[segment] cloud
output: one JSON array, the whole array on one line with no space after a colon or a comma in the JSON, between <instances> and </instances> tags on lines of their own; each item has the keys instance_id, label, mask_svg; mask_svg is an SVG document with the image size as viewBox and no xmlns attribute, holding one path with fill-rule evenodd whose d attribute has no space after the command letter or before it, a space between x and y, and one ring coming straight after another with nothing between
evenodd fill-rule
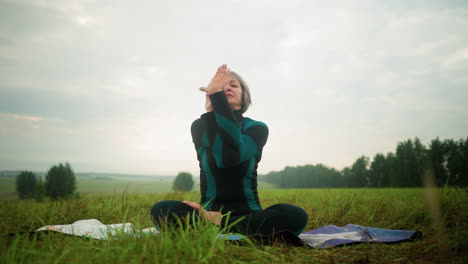
<instances>
[{"instance_id":1,"label":"cloud","mask_svg":"<svg viewBox=\"0 0 468 264\"><path fill-rule=\"evenodd\" d=\"M14 60L7 57L4 57L0 56L0 67L7 67L12 65L13 63L14 65Z\"/></svg>"},{"instance_id":2,"label":"cloud","mask_svg":"<svg viewBox=\"0 0 468 264\"><path fill-rule=\"evenodd\" d=\"M65 27L66 21L59 11L39 6L33 6L28 3L19 1L3 1L0 11L0 30L11 39L22 39L30 37L30 34L36 34L45 33L51 29L61 27Z\"/></svg>"},{"instance_id":3,"label":"cloud","mask_svg":"<svg viewBox=\"0 0 468 264\"><path fill-rule=\"evenodd\" d=\"M8 117L16 119L29 121L36 122L43 120L43 118L42 117L34 116L29 116L13 114L6 114L0 113L0 115L4 115L7 119Z\"/></svg>"},{"instance_id":4,"label":"cloud","mask_svg":"<svg viewBox=\"0 0 468 264\"><path fill-rule=\"evenodd\" d=\"M16 142L20 139L14 129L27 131L29 145L21 143L21 151L37 153L29 155L31 161L40 159L39 149L48 148L47 158L69 157L81 164L83 169L94 167L144 171L173 171L186 166L197 172L187 126L203 112L203 94L196 89L208 83L217 66L226 63L245 78L251 88L254 104L246 115L265 122L272 128L261 170L280 169L285 165L321 162L333 166L345 166L362 154L391 151L398 138L421 136L464 135L468 128L454 121L467 119L466 58L468 15L466 2L364 1L350 3L343 1L291 1L286 4L280 1L212 1L194 4L190 1L164 3L151 1L135 3L120 1L110 4L100 1L53 1L23 0L5 2L0 11L0 29L8 38L0 38L0 112L9 113L8 125L12 125L3 141ZM40 121L34 122L22 117L40 117ZM10 114L22 116L15 120Z\"/></svg>"},{"instance_id":5,"label":"cloud","mask_svg":"<svg viewBox=\"0 0 468 264\"><path fill-rule=\"evenodd\" d=\"M449 67L464 66L468 66L467 62L468 60L468 48L466 48L457 51L445 58L441 63L442 67Z\"/></svg>"},{"instance_id":6,"label":"cloud","mask_svg":"<svg viewBox=\"0 0 468 264\"><path fill-rule=\"evenodd\" d=\"M15 43L13 41L9 39L4 37L0 37L0 46L11 46Z\"/></svg>"}]
</instances>

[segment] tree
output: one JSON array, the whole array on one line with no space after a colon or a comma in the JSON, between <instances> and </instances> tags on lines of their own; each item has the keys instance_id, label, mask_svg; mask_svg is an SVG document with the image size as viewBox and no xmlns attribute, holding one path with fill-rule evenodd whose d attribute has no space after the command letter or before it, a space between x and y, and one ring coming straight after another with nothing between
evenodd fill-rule
<instances>
[{"instance_id":1,"label":"tree","mask_svg":"<svg viewBox=\"0 0 468 264\"><path fill-rule=\"evenodd\" d=\"M261 177L261 180L275 184L280 188L312 188L335 187L345 187L343 175L338 171L323 164L312 165L308 164L309 165L295 167L287 166L281 171L277 172L271 172L266 175Z\"/></svg>"},{"instance_id":2,"label":"tree","mask_svg":"<svg viewBox=\"0 0 468 264\"><path fill-rule=\"evenodd\" d=\"M75 176L73 171L68 162L64 166L61 162L59 165L54 166L47 172L45 186L46 192L46 196L50 197L53 201L61 198L66 198L72 195L76 188L75 181Z\"/></svg>"},{"instance_id":3,"label":"tree","mask_svg":"<svg viewBox=\"0 0 468 264\"><path fill-rule=\"evenodd\" d=\"M447 165L448 171L448 175L447 179L446 184L450 185L463 186L468 186L468 137L465 139L461 139L458 141L450 140L446 140L445 143L448 149Z\"/></svg>"},{"instance_id":4,"label":"tree","mask_svg":"<svg viewBox=\"0 0 468 264\"><path fill-rule=\"evenodd\" d=\"M348 165L348 167L346 167L341 170L341 174L344 182L344 186L347 187L351 187L352 185L352 178L351 173L351 169Z\"/></svg>"},{"instance_id":5,"label":"tree","mask_svg":"<svg viewBox=\"0 0 468 264\"><path fill-rule=\"evenodd\" d=\"M368 167L369 163L369 158L365 156L360 156L354 163L349 170L350 171L346 171L347 179L347 183L348 187L365 187L369 186L369 171Z\"/></svg>"},{"instance_id":6,"label":"tree","mask_svg":"<svg viewBox=\"0 0 468 264\"><path fill-rule=\"evenodd\" d=\"M43 199L46 193L45 184L42 178L43 177L37 177L37 182L35 188L34 197L36 201L41 202Z\"/></svg>"},{"instance_id":7,"label":"tree","mask_svg":"<svg viewBox=\"0 0 468 264\"><path fill-rule=\"evenodd\" d=\"M369 176L370 186L373 187L383 187L387 185L388 183L388 168L386 168L386 163L387 163L384 155L380 153L379 153L374 156L374 157L372 162L370 166Z\"/></svg>"},{"instance_id":8,"label":"tree","mask_svg":"<svg viewBox=\"0 0 468 264\"><path fill-rule=\"evenodd\" d=\"M173 189L174 191L178 191L187 192L192 190L194 185L194 182L191 174L187 172L180 172L176 177L173 184Z\"/></svg>"},{"instance_id":9,"label":"tree","mask_svg":"<svg viewBox=\"0 0 468 264\"><path fill-rule=\"evenodd\" d=\"M428 158L432 167L430 168L433 172L436 182L437 186L444 186L444 184L448 184L448 176L449 176L447 168L447 162L449 154L449 148L450 144L443 142L437 138L431 141L428 151Z\"/></svg>"},{"instance_id":10,"label":"tree","mask_svg":"<svg viewBox=\"0 0 468 264\"><path fill-rule=\"evenodd\" d=\"M16 188L18 195L20 199L27 199L32 198L34 197L35 189L37 181L35 174L30 171L22 171L16 178Z\"/></svg>"},{"instance_id":11,"label":"tree","mask_svg":"<svg viewBox=\"0 0 468 264\"><path fill-rule=\"evenodd\" d=\"M273 171L271 172L270 172L260 179L266 182L274 184L281 188L281 171Z\"/></svg>"},{"instance_id":12,"label":"tree","mask_svg":"<svg viewBox=\"0 0 468 264\"><path fill-rule=\"evenodd\" d=\"M422 186L422 177L427 165L426 158L427 160L427 152L425 148L421 143L419 139L416 137L413 142L411 139L398 143L396 151L395 160L394 164L397 178L392 180L396 185L398 187L418 187Z\"/></svg>"},{"instance_id":13,"label":"tree","mask_svg":"<svg viewBox=\"0 0 468 264\"><path fill-rule=\"evenodd\" d=\"M398 185L398 181L397 183L398 178L397 174L398 174L396 163L396 156L393 152L388 152L385 158L385 166L387 170L386 172L388 173L387 177L387 184L383 186L388 187L397 187Z\"/></svg>"}]
</instances>

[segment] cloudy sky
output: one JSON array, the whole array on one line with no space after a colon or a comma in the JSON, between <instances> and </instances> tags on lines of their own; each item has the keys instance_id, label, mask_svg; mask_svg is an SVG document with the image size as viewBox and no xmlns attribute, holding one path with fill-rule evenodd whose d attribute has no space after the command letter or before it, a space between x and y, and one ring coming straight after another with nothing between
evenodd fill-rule
<instances>
[{"instance_id":1,"label":"cloudy sky","mask_svg":"<svg viewBox=\"0 0 468 264\"><path fill-rule=\"evenodd\" d=\"M182 170L198 174L198 165L190 134L190 124L204 112L204 95L197 88L207 84L218 66L224 63L244 77L251 88L253 105L245 115L269 125L270 134L259 169L259 174L282 169L286 166L322 163L340 169L351 164L361 155L372 157L377 153L393 152L398 141L419 137L424 144L437 137L457 139L468 136L468 5L466 1L309 1L226 0L194 1L10 0L0 0L0 170L22 169L45 171L56 163L68 161L77 172L108 172L173 175Z\"/></svg>"}]
</instances>

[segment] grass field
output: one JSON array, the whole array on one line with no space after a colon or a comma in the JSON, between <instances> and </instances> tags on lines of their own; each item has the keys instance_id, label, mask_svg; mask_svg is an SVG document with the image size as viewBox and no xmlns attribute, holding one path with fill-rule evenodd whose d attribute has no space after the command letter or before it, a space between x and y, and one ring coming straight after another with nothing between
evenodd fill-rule
<instances>
[{"instance_id":1,"label":"grass field","mask_svg":"<svg viewBox=\"0 0 468 264\"><path fill-rule=\"evenodd\" d=\"M13 199L1 201L0 212L0 228L1 232L0 249L1 254L0 263L66 263L70 262L87 263L466 263L468 244L467 216L468 216L467 189L433 189L438 198L441 225L434 224L429 208L438 208L426 201L426 191L421 189L264 189L260 191L261 202L264 207L280 202L295 204L304 208L309 216L307 230L330 224L341 226L350 223L384 228L420 230L423 234L423 238L417 241L394 244L363 244L320 250L303 247L298 248L279 243L272 245L262 245L255 241L246 240L237 244L216 239L217 228L208 224L203 224L190 230L167 231L156 237L148 237L138 238L122 237L116 240L103 241L67 236L55 233L37 236L18 233L22 231L30 231L49 224L68 224L77 220L95 218L106 224L132 222L138 230L152 226L148 211L155 202L168 199L197 201L200 197L197 192L183 193L137 194L120 193L97 195L83 195L78 199L55 202L20 201ZM8 232L18 234L12 237L7 236Z\"/></svg>"}]
</instances>

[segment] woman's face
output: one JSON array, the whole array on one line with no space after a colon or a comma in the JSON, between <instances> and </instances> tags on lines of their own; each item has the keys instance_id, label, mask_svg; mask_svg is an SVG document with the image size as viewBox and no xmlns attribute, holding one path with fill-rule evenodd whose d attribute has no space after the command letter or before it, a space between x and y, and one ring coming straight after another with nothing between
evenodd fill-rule
<instances>
[{"instance_id":1,"label":"woman's face","mask_svg":"<svg viewBox=\"0 0 468 264\"><path fill-rule=\"evenodd\" d=\"M227 84L223 89L226 95L228 102L231 107L232 110L238 110L241 108L242 98L242 89L240 83L235 77L231 76Z\"/></svg>"}]
</instances>

